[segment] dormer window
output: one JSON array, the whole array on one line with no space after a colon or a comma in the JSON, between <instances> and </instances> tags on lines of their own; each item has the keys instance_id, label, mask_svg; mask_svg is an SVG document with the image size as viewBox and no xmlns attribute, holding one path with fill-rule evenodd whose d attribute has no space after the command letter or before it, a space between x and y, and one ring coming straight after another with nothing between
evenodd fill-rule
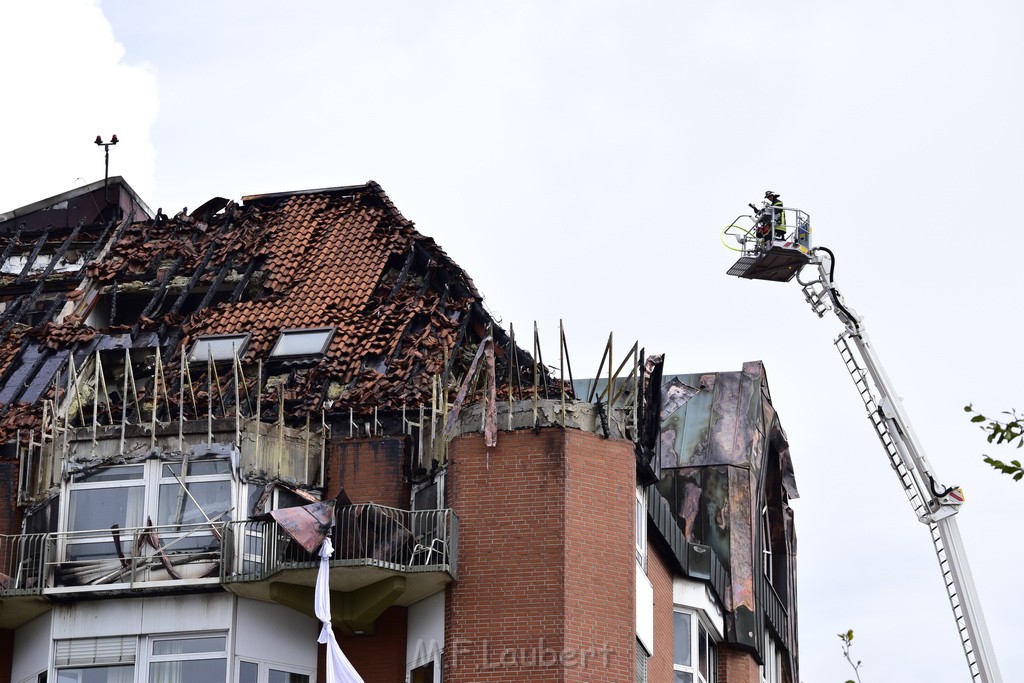
<instances>
[{"instance_id":1,"label":"dormer window","mask_svg":"<svg viewBox=\"0 0 1024 683\"><path fill-rule=\"evenodd\" d=\"M299 329L283 330L271 353L271 357L289 357L322 355L326 350L334 334L334 328L319 328L315 329Z\"/></svg>"},{"instance_id":2,"label":"dormer window","mask_svg":"<svg viewBox=\"0 0 1024 683\"><path fill-rule=\"evenodd\" d=\"M211 356L214 361L227 361L236 356L241 356L249 339L249 333L242 334L216 335L199 337L194 344L188 358L190 363L206 362Z\"/></svg>"}]
</instances>

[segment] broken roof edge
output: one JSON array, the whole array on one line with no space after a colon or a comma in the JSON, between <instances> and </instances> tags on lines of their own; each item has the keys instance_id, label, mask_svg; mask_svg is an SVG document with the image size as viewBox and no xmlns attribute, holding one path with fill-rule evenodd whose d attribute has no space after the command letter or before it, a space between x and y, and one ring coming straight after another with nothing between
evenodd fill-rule
<instances>
[{"instance_id":1,"label":"broken roof edge","mask_svg":"<svg viewBox=\"0 0 1024 683\"><path fill-rule=\"evenodd\" d=\"M629 439L620 429L627 411L613 407L611 419L607 419L607 433L605 433L599 406L579 400L567 399L563 407L561 399L547 399L539 398L535 401L531 399L522 399L511 402L500 400L495 404L494 425L498 433L552 427L562 429L573 429L616 439ZM474 401L465 406L445 435L449 438L470 435L479 435L484 432L485 418L483 401Z\"/></svg>"},{"instance_id":2,"label":"broken roof edge","mask_svg":"<svg viewBox=\"0 0 1024 683\"><path fill-rule=\"evenodd\" d=\"M242 200L245 205L262 201L281 199L292 197L321 194L342 194L360 191L372 191L400 223L412 228L416 224L404 216L387 194L379 183L371 179L363 184L279 192L243 196Z\"/></svg>"},{"instance_id":3,"label":"broken roof edge","mask_svg":"<svg viewBox=\"0 0 1024 683\"><path fill-rule=\"evenodd\" d=\"M129 195L146 213L148 218L152 219L155 215L146 203L122 176L112 176L107 181L99 180L35 202L11 210L0 214L0 224L14 219L52 206L59 203L94 191L103 188L105 184L110 185L117 185L123 188Z\"/></svg>"},{"instance_id":4,"label":"broken roof edge","mask_svg":"<svg viewBox=\"0 0 1024 683\"><path fill-rule=\"evenodd\" d=\"M278 199L295 196L312 195L310 194L341 193L369 189L381 187L373 181L362 184L288 191L265 193L249 195L243 195L241 199L245 203L267 200Z\"/></svg>"}]
</instances>

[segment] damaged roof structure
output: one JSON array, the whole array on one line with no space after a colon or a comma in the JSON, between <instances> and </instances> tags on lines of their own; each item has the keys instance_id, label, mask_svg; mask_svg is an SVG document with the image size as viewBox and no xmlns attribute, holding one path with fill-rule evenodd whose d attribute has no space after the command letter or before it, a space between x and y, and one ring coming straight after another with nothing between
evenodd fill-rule
<instances>
[{"instance_id":1,"label":"damaged roof structure","mask_svg":"<svg viewBox=\"0 0 1024 683\"><path fill-rule=\"evenodd\" d=\"M7 509L0 526L0 656L7 650L10 680L220 680L252 683L326 681L318 664L313 593L320 541L328 535L336 551L330 562L333 625L343 648L365 681L456 683L478 680L482 671L523 680L609 681L722 681L718 671L743 665L770 683L797 682L795 535L789 501L797 495L788 450L760 363L746 363L741 372L662 377L663 360L634 346L616 366L609 347L593 382L544 366L536 334L529 354L489 315L469 275L402 215L377 183L212 200L172 216L150 209L119 176L0 215L0 491ZM493 661L493 646L524 653L533 641L583 659L549 665L517 655ZM561 336L558 366L569 368L565 336Z\"/></svg>"}]
</instances>

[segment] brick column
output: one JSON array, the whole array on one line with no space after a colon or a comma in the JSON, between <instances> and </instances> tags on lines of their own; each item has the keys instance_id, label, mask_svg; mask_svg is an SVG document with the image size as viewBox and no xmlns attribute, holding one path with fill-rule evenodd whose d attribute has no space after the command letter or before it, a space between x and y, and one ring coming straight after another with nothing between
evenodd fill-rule
<instances>
[{"instance_id":1,"label":"brick column","mask_svg":"<svg viewBox=\"0 0 1024 683\"><path fill-rule=\"evenodd\" d=\"M759 667L752 654L744 651L733 650L723 645L719 649L719 683L759 683Z\"/></svg>"},{"instance_id":2,"label":"brick column","mask_svg":"<svg viewBox=\"0 0 1024 683\"><path fill-rule=\"evenodd\" d=\"M460 516L459 579L447 589L444 683L554 682L565 683L619 683L632 680L635 659L634 568L633 532L635 464L631 443L607 440L591 434L551 427L537 431L500 432L497 447L487 450L480 435L458 436L450 446L447 485L450 504Z\"/></svg>"}]
</instances>

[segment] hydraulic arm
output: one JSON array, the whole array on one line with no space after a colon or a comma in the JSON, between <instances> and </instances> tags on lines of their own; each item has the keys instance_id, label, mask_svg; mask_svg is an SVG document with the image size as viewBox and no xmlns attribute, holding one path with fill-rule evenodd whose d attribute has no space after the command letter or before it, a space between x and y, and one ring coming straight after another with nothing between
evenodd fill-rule
<instances>
[{"instance_id":1,"label":"hydraulic arm","mask_svg":"<svg viewBox=\"0 0 1024 683\"><path fill-rule=\"evenodd\" d=\"M822 247L810 248L810 216L796 208L751 206L756 214L739 217L722 232L739 242L739 248L728 246L742 255L727 273L749 279L787 281L796 276L813 311L821 318L831 309L845 326L835 343L866 409L868 417L883 447L918 520L927 526L973 681L981 683L1002 683L955 516L964 502L962 490L957 486L945 487L935 475L898 396L882 366L868 337L861 317L847 305L833 282L835 259L831 251ZM791 214L781 222L797 228L783 237L756 229L770 210L773 222L779 214Z\"/></svg>"},{"instance_id":2,"label":"hydraulic arm","mask_svg":"<svg viewBox=\"0 0 1024 683\"><path fill-rule=\"evenodd\" d=\"M962 645L973 680L983 683L1000 683L1001 678L977 595L955 516L964 500L961 489L940 484L911 425L904 408L878 358L865 330L862 319L844 301L833 282L834 257L828 249L818 248L810 251L807 267L801 273L814 269L818 277L808 280L797 278L812 309L821 318L831 308L846 327L835 343L866 408L868 417L879 439L919 521L928 527Z\"/></svg>"}]
</instances>

